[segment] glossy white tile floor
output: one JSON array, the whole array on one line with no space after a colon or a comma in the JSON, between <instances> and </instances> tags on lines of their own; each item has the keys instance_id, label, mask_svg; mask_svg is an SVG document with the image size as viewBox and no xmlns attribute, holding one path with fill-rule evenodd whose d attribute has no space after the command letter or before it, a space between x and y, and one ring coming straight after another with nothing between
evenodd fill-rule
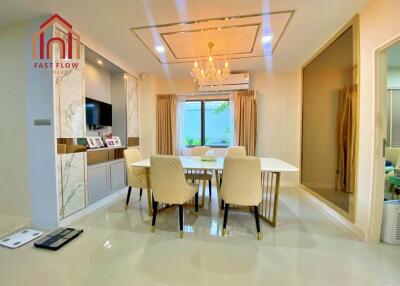
<instances>
[{"instance_id":1,"label":"glossy white tile floor","mask_svg":"<svg viewBox=\"0 0 400 286\"><path fill-rule=\"evenodd\" d=\"M159 215L157 223L158 229L153 235L149 231L150 221L145 212L145 198L141 203L137 201L138 193L134 193L129 209L125 212L122 201L88 216L76 223L74 227L84 228L84 234L69 245L57 252L52 252L33 248L32 244L13 251L0 247L0 285L9 286L24 285L205 285L335 285L400 285L400 247L381 244L368 244L357 239L337 226L306 201L299 197L296 189L282 188L279 216L279 226L274 229L262 223L263 241L255 240L255 226L252 215L241 213L231 212L228 222L229 237L220 237L222 218L218 214L215 199L210 210L208 204L196 219L191 210L185 210L185 227L186 231L184 239L179 239L177 211L165 212Z\"/></svg>"}]
</instances>

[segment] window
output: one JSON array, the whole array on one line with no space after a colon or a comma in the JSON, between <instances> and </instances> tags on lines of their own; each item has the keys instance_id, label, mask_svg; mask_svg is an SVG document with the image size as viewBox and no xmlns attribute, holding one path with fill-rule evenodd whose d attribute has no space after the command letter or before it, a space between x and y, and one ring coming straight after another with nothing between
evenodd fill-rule
<instances>
[{"instance_id":1,"label":"window","mask_svg":"<svg viewBox=\"0 0 400 286\"><path fill-rule=\"evenodd\" d=\"M194 101L185 101L184 120L184 135L186 147L189 147L205 145L213 147L226 147L230 145L231 137L231 108L229 100L198 100Z\"/></svg>"},{"instance_id":2,"label":"window","mask_svg":"<svg viewBox=\"0 0 400 286\"><path fill-rule=\"evenodd\" d=\"M389 107L388 114L388 127L387 131L388 133L387 138L388 142L391 147L400 147L400 90L397 90L393 89L388 91L389 98L389 102L388 107Z\"/></svg>"}]
</instances>

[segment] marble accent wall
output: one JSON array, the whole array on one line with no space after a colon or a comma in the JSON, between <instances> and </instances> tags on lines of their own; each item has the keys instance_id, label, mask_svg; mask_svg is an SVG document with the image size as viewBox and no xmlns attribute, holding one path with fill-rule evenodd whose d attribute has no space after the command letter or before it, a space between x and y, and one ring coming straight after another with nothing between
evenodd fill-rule
<instances>
[{"instance_id":1,"label":"marble accent wall","mask_svg":"<svg viewBox=\"0 0 400 286\"><path fill-rule=\"evenodd\" d=\"M139 108L138 85L138 80L134 77L128 74L127 73L126 82L126 90L127 112L127 131L128 137L139 137Z\"/></svg>"},{"instance_id":2,"label":"marble accent wall","mask_svg":"<svg viewBox=\"0 0 400 286\"><path fill-rule=\"evenodd\" d=\"M80 49L80 59L65 59L59 60L59 46L54 44L53 48L54 62L64 64L78 63L78 67L66 69L54 66L53 71L54 73L53 80L55 103L55 116L56 138L74 138L85 137L86 128L84 70L85 60L84 48L83 44L77 45L74 38L73 53L75 56L77 52L77 47ZM86 153L72 153L66 154L58 155L57 170L59 216L60 220L80 210L87 206L87 174ZM65 39L66 35L62 30L64 28L55 26L54 35Z\"/></svg>"},{"instance_id":3,"label":"marble accent wall","mask_svg":"<svg viewBox=\"0 0 400 286\"><path fill-rule=\"evenodd\" d=\"M59 165L61 175L61 179L60 183L62 191L58 193L61 195L60 217L63 218L72 214L86 207L87 203L86 190L86 178L87 154L83 152L81 153L75 153L58 155L60 164Z\"/></svg>"},{"instance_id":4,"label":"marble accent wall","mask_svg":"<svg viewBox=\"0 0 400 286\"><path fill-rule=\"evenodd\" d=\"M78 68L69 70L55 69L54 82L54 93L56 105L56 133L58 138L71 138L84 137L85 131L85 108L84 85L83 71L84 69L84 46L82 44L80 48L81 59ZM63 60L60 62L64 63L71 62L71 60ZM55 46L56 51L59 46Z\"/></svg>"}]
</instances>

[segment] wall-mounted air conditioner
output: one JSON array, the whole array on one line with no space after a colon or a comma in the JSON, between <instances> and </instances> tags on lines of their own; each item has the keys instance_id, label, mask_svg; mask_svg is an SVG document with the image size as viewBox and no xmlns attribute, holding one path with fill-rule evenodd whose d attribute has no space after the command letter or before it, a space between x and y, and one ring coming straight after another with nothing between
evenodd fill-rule
<instances>
[{"instance_id":1,"label":"wall-mounted air conditioner","mask_svg":"<svg viewBox=\"0 0 400 286\"><path fill-rule=\"evenodd\" d=\"M205 86L201 87L199 84L198 89L200 91L216 91L214 90L222 91L241 90L245 90L249 89L249 84L250 80L249 77L249 73L238 73L234 74L230 74L228 78L223 84L222 86Z\"/></svg>"}]
</instances>

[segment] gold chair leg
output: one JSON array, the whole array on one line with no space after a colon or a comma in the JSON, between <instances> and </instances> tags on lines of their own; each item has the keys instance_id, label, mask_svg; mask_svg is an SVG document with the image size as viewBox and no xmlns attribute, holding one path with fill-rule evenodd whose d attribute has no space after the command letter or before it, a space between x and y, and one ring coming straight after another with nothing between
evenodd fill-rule
<instances>
[{"instance_id":1,"label":"gold chair leg","mask_svg":"<svg viewBox=\"0 0 400 286\"><path fill-rule=\"evenodd\" d=\"M262 240L262 236L260 232L258 232L256 238L257 236L257 240Z\"/></svg>"},{"instance_id":2,"label":"gold chair leg","mask_svg":"<svg viewBox=\"0 0 400 286\"><path fill-rule=\"evenodd\" d=\"M222 236L226 236L227 234L226 228L223 228L222 231Z\"/></svg>"},{"instance_id":3,"label":"gold chair leg","mask_svg":"<svg viewBox=\"0 0 400 286\"><path fill-rule=\"evenodd\" d=\"M183 231L180 231L180 237L182 240L183 236Z\"/></svg>"},{"instance_id":4,"label":"gold chair leg","mask_svg":"<svg viewBox=\"0 0 400 286\"><path fill-rule=\"evenodd\" d=\"M150 229L151 233L153 233L155 232L155 226L151 226L151 231Z\"/></svg>"}]
</instances>

